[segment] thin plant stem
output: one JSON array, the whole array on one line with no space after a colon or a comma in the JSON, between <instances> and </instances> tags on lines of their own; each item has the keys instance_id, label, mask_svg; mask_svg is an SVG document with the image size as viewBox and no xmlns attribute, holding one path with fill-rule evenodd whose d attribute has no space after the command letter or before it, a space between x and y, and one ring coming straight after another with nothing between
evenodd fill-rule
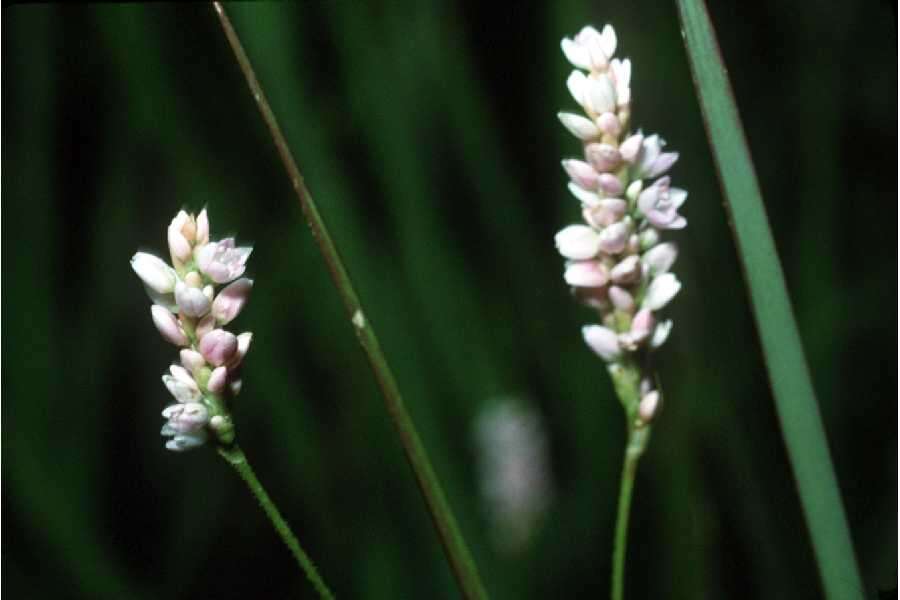
<instances>
[{"instance_id":1,"label":"thin plant stem","mask_svg":"<svg viewBox=\"0 0 900 600\"><path fill-rule=\"evenodd\" d=\"M296 537L259 481L242 450L236 444L229 447L219 447L219 453L238 473L247 485L272 523L275 529L289 549L313 586L322 599L333 600L334 596L321 577L312 561L302 548Z\"/></svg>"},{"instance_id":2,"label":"thin plant stem","mask_svg":"<svg viewBox=\"0 0 900 600\"><path fill-rule=\"evenodd\" d=\"M634 428L630 431L628 444L626 448L622 469L614 543L612 569L611 600L624 600L624 582L628 527L633 488L639 460L645 448L649 431L645 427L640 429Z\"/></svg>"},{"instance_id":3,"label":"thin plant stem","mask_svg":"<svg viewBox=\"0 0 900 600\"><path fill-rule=\"evenodd\" d=\"M307 222L345 307L357 337L367 357L385 400L386 406L427 505L455 577L465 598L481 599L487 596L471 554L464 540L412 420L404 405L398 386L370 321L365 315L348 273L298 168L290 149L237 34L220 2L212 2L228 42L245 77L296 194Z\"/></svg>"}]
</instances>

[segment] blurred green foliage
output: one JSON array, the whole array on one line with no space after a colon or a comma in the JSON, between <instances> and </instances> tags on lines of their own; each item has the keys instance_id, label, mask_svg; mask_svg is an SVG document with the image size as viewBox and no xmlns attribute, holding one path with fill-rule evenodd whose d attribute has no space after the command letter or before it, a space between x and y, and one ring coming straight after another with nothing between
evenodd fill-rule
<instances>
[{"instance_id":1,"label":"blurred green foliage","mask_svg":"<svg viewBox=\"0 0 900 600\"><path fill-rule=\"evenodd\" d=\"M601 7L584 2L489 6L436 1L375 4L342 2L232 5L231 15L367 308L490 592L498 599L604 595L608 584L615 497L624 434L621 414L602 364L583 347L578 329L592 315L569 298L551 236L579 216L557 160L578 150L553 115L570 104L559 40L589 22L615 24L623 53L634 60L635 123L665 136L682 155L673 177L691 193L677 270L685 286L672 310L677 329L658 361L668 401L638 477L629 551L629 592L632 597L816 598L821 594L681 43L673 6L652 1ZM246 489L213 452L166 453L158 434L166 393L158 378L175 353L152 329L147 301L127 262L137 248L164 253L165 227L178 208L209 206L214 236L231 233L255 244L250 271L256 282L252 301L237 324L256 334L236 412L239 436L260 477L339 596L354 598L456 597L456 588L374 384L255 107L208 5L9 6L4 8L3 227L3 435L4 590L18 597L93 598L313 596ZM837 2L815 7L771 2L712 6L798 317L865 581L871 591L896 588L897 473L893 303L896 117L895 15L887 4ZM555 485L554 502L529 548L514 556L493 547L478 484L471 424L492 398L510 395L531 399L545 419Z\"/></svg>"}]
</instances>

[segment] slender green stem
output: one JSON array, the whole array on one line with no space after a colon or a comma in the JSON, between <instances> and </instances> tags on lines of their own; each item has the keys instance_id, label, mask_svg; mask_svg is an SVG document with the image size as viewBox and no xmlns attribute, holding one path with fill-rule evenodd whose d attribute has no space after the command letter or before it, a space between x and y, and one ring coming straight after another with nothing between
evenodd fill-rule
<instances>
[{"instance_id":1,"label":"slender green stem","mask_svg":"<svg viewBox=\"0 0 900 600\"><path fill-rule=\"evenodd\" d=\"M386 406L438 532L447 557L465 598L487 598L476 567L410 416L406 409L396 382L371 323L365 315L348 273L300 173L290 149L239 39L221 3L215 1L213 5L221 23L223 30L265 122L302 208L305 217L325 261L334 284L337 288L360 343L365 352L385 400Z\"/></svg>"},{"instance_id":2,"label":"slender green stem","mask_svg":"<svg viewBox=\"0 0 900 600\"><path fill-rule=\"evenodd\" d=\"M322 579L310 558L303 550L294 534L257 478L243 451L236 444L227 448L219 446L219 453L238 473L247 485L272 523L275 529L289 549L321 598L333 600L334 596Z\"/></svg>"},{"instance_id":3,"label":"slender green stem","mask_svg":"<svg viewBox=\"0 0 900 600\"><path fill-rule=\"evenodd\" d=\"M624 580L629 518L634 482L639 460L644 451L649 434L649 430L647 426L631 429L624 457L620 486L619 500L614 541L612 572L611 595L612 600L622 600L624 596Z\"/></svg>"}]
</instances>

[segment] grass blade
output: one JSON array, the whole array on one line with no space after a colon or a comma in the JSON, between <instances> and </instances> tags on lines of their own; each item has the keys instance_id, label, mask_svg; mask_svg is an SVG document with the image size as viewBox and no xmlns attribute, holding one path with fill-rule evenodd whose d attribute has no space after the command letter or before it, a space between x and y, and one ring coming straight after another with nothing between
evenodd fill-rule
<instances>
[{"instance_id":1,"label":"grass blade","mask_svg":"<svg viewBox=\"0 0 900 600\"><path fill-rule=\"evenodd\" d=\"M826 596L831 599L863 598L863 589L818 407L757 180L737 109L704 0L677 0L687 52L721 184L730 210L735 238L747 282L778 414Z\"/></svg>"}]
</instances>

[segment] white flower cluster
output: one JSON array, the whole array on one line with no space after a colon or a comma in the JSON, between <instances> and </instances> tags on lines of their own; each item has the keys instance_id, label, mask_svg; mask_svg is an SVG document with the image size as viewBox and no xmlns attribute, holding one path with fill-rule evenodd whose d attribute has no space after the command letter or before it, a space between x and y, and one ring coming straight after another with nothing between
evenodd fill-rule
<instances>
[{"instance_id":1,"label":"white flower cluster","mask_svg":"<svg viewBox=\"0 0 900 600\"><path fill-rule=\"evenodd\" d=\"M152 319L163 338L181 348L179 365L171 365L169 374L163 375L162 381L177 402L161 412L167 420L160 433L171 438L165 445L169 450L182 451L204 444L211 433L226 445L234 439L233 425L227 409L227 399L238 394L241 386L240 366L253 338L249 331L236 336L222 328L236 317L248 300L254 281L241 277L252 247L236 247L233 237L210 243L208 217L205 209L196 217L180 210L167 229L172 266L152 254L137 252L131 260L131 266L143 282L152 302L151 311ZM217 293L216 286L220 284L228 284Z\"/></svg>"},{"instance_id":2,"label":"white flower cluster","mask_svg":"<svg viewBox=\"0 0 900 600\"><path fill-rule=\"evenodd\" d=\"M612 27L606 24L601 33L587 25L573 39L565 38L561 45L566 57L576 68L568 78L568 89L585 114L559 113L558 118L567 129L584 143L584 160L570 159L561 162L570 179L569 190L581 202L584 224L570 225L559 232L555 239L559 252L567 259L564 278L583 302L599 310L602 324L583 327L583 337L592 350L611 364L645 348L654 349L664 343L672 328L672 320L659 321L656 315L677 293L682 285L670 270L678 252L672 242L660 242L660 231L686 227L687 221L678 212L688 193L670 185L670 178L664 175L679 157L676 152L663 152L665 142L658 136L629 131L631 60L613 58L618 40Z\"/></svg>"},{"instance_id":3,"label":"white flower cluster","mask_svg":"<svg viewBox=\"0 0 900 600\"><path fill-rule=\"evenodd\" d=\"M512 553L524 550L531 538L539 521L549 506L552 494L548 445L540 414L517 399L505 398L490 404L478 417L475 426L482 497L486 500L494 540L501 551Z\"/></svg>"}]
</instances>

